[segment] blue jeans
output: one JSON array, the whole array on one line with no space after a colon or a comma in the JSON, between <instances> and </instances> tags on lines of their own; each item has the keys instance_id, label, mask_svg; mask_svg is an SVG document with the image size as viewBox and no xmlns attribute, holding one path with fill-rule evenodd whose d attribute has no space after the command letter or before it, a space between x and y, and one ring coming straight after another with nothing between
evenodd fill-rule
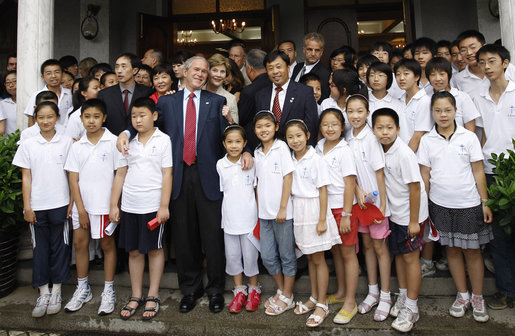
<instances>
[{"instance_id":1,"label":"blue jeans","mask_svg":"<svg viewBox=\"0 0 515 336\"><path fill-rule=\"evenodd\" d=\"M268 220L260 219L260 244L261 256L263 263L270 275L274 276L282 271L284 276L295 276L297 268L297 264L295 252L295 242L293 230L293 219L287 220L283 223L279 223L274 220Z\"/></svg>"},{"instance_id":2,"label":"blue jeans","mask_svg":"<svg viewBox=\"0 0 515 336\"><path fill-rule=\"evenodd\" d=\"M515 297L515 247L511 238L498 223L498 218L494 212L493 217L494 219L491 225L493 230L494 238L490 243L493 262L495 268L496 284L497 290L503 294L511 297ZM488 187L494 182L493 175L486 173L487 183Z\"/></svg>"}]
</instances>

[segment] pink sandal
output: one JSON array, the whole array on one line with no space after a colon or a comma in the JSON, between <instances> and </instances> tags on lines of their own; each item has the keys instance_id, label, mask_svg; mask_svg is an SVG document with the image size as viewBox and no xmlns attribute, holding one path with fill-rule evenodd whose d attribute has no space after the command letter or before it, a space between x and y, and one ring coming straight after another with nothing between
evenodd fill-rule
<instances>
[{"instance_id":1,"label":"pink sandal","mask_svg":"<svg viewBox=\"0 0 515 336\"><path fill-rule=\"evenodd\" d=\"M361 314L365 314L371 311L373 307L377 305L379 300L379 292L378 294L368 293L367 297L364 300L364 301L359 304L358 308L358 312Z\"/></svg>"},{"instance_id":2,"label":"pink sandal","mask_svg":"<svg viewBox=\"0 0 515 336\"><path fill-rule=\"evenodd\" d=\"M392 305L392 301L391 298L387 300L384 300L380 298L378 307L375 311L374 316L374 320L380 322L381 322L387 319L389 315L389 311L390 311ZM384 306L386 303L387 307L387 308L383 310L384 309L380 309L382 303Z\"/></svg>"}]
</instances>

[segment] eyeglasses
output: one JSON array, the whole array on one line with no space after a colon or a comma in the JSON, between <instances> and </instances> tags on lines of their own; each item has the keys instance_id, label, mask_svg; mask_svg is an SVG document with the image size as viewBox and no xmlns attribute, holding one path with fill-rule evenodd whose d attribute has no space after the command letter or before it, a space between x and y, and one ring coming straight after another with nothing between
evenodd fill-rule
<instances>
[{"instance_id":1,"label":"eyeglasses","mask_svg":"<svg viewBox=\"0 0 515 336\"><path fill-rule=\"evenodd\" d=\"M16 80L14 81L5 81L5 86L16 85Z\"/></svg>"}]
</instances>

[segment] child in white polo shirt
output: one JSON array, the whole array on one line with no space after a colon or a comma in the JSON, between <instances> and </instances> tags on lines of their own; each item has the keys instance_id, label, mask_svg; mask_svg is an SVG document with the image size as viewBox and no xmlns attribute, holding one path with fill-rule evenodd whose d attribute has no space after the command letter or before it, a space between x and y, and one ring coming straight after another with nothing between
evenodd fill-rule
<instances>
[{"instance_id":1,"label":"child in white polo shirt","mask_svg":"<svg viewBox=\"0 0 515 336\"><path fill-rule=\"evenodd\" d=\"M391 262L386 240L390 233L388 221L389 211L387 204L384 174L384 153L380 145L366 121L370 112L367 98L359 94L350 96L347 100L346 112L352 128L346 135L346 139L353 153L357 172L357 179L356 196L359 208L366 209L365 202L372 203L379 209L384 216L384 220L367 225L368 223L359 223L358 230L362 235L367 271L369 291L367 297L358 307L358 311L362 314L370 312L374 306L378 305L374 315L374 320L383 321L388 317L392 302L389 289L390 283ZM374 200L366 200L366 196L378 192L378 197ZM378 265L381 279L381 292L378 286Z\"/></svg>"},{"instance_id":2,"label":"child in white polo shirt","mask_svg":"<svg viewBox=\"0 0 515 336\"><path fill-rule=\"evenodd\" d=\"M390 311L391 316L397 317L392 324L393 329L403 332L409 332L419 318L417 302L421 282L420 255L420 249L424 243L423 236L423 227L428 217L427 196L415 153L398 137L399 131L399 118L396 112L389 108L382 108L375 112L373 118L373 130L385 153L385 178L388 201L391 210L390 223L391 234L389 244L390 251L395 257L400 294L395 304Z\"/></svg>"},{"instance_id":3,"label":"child in white polo shirt","mask_svg":"<svg viewBox=\"0 0 515 336\"><path fill-rule=\"evenodd\" d=\"M226 156L217 162L217 171L220 177L220 188L224 195L222 206L222 227L224 231L224 235L226 262L226 273L233 277L235 287L233 291L234 298L229 306L230 313L240 313L243 307L248 311L256 311L260 303L261 291L258 282L258 260L259 252L248 234L252 235L257 222L257 206L255 196L255 186L256 182L255 167L242 171L241 156L247 142L244 128L234 123L225 129L223 139L223 144L227 152ZM248 277L250 282L248 289L243 283L242 276L243 272Z\"/></svg>"},{"instance_id":4,"label":"child in white polo shirt","mask_svg":"<svg viewBox=\"0 0 515 336\"><path fill-rule=\"evenodd\" d=\"M13 164L22 168L22 180L24 211L24 218L30 225L33 247L33 274L32 285L39 288L40 296L32 313L32 317L41 317L47 314L57 314L61 308L61 284L69 279L70 252L67 217L71 209L68 181L64 166L69 149L72 143L72 139L56 131L55 126L59 118L59 110L56 104L52 102L41 102L34 111L34 118L39 125L40 131L39 135L32 137L21 143L13 160ZM49 290L49 281L53 282L52 294Z\"/></svg>"},{"instance_id":5,"label":"child in white polo shirt","mask_svg":"<svg viewBox=\"0 0 515 336\"><path fill-rule=\"evenodd\" d=\"M478 125L483 127L483 151L486 176L488 185L493 184L495 175L494 166L488 161L493 153L499 155L503 152L507 155L507 149L512 148L512 141L515 137L515 82L507 78L506 73L510 65L510 53L506 48L493 44L484 46L477 52L478 63L485 73L490 85L473 98L481 114ZM492 309L505 309L512 303L515 298L515 245L512 238L499 224L498 217L494 215L494 220L492 224L494 239L490 242L493 263L496 270L496 285L498 292L488 302L488 306Z\"/></svg>"},{"instance_id":6,"label":"child in white polo shirt","mask_svg":"<svg viewBox=\"0 0 515 336\"><path fill-rule=\"evenodd\" d=\"M78 311L84 304L92 299L92 294L88 282L89 250L88 246L90 239L99 239L104 255L104 273L105 283L100 306L98 310L98 315L106 315L112 313L115 307L116 299L113 282L116 265L116 248L114 238L110 235L114 232L106 233L106 229L109 225L109 204L114 177L115 165L120 157L115 145L117 138L102 126L107 116L107 110L104 102L97 99L87 100L79 111L82 122L82 127L87 133L72 145L64 168L69 172L69 180L74 204L72 215L78 284L72 298L65 307L65 311L72 312Z\"/></svg>"},{"instance_id":7,"label":"child in white polo shirt","mask_svg":"<svg viewBox=\"0 0 515 336\"><path fill-rule=\"evenodd\" d=\"M148 254L150 283L142 319L149 320L153 318L158 314L160 306L159 293L159 286L164 267L164 255L162 247L162 238L165 223L169 218L169 204L172 186L172 153L170 137L153 126L158 116L155 104L150 98L143 97L134 101L131 108L131 115L132 125L138 132L135 138L131 140L128 154L119 160L111 194L109 219L113 222L118 222L122 219L121 226L119 245L129 253L129 265L132 293L128 303L121 309L120 316L124 321L133 316L138 308L142 303L142 285L145 262L145 254ZM152 230L148 227L153 221L157 221L156 226ZM118 205L121 195L121 216Z\"/></svg>"},{"instance_id":8,"label":"child in white polo shirt","mask_svg":"<svg viewBox=\"0 0 515 336\"><path fill-rule=\"evenodd\" d=\"M431 100L432 113L436 123L435 127L427 134L423 136L418 153L418 159L424 183L429 194L429 209L430 217L438 231L440 238L440 243L446 247L448 261L458 293L456 299L449 310L450 316L463 317L467 309L472 305L474 319L479 322L486 322L489 318L482 295L484 274L484 267L480 247L488 242L493 238L491 225L492 212L486 205L488 196L483 165L483 157L479 141L475 134L457 125L455 121L456 103L454 96L445 90L434 94ZM468 273L472 288L472 299L468 295L463 254L466 260Z\"/></svg>"}]
</instances>

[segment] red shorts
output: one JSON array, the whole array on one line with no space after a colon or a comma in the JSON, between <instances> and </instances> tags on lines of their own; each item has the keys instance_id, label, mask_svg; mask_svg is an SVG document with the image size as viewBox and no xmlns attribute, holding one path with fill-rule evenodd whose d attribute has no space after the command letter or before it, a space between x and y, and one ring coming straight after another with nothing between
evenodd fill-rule
<instances>
[{"instance_id":1,"label":"red shorts","mask_svg":"<svg viewBox=\"0 0 515 336\"><path fill-rule=\"evenodd\" d=\"M341 234L340 230L339 233L342 241L341 245L346 246L352 246L357 244L358 242L358 227L357 222L356 220L354 225L353 225L351 220L351 232L345 234ZM339 230L340 226L340 222L342 217L343 208L338 208L340 209L331 209L333 215L336 221Z\"/></svg>"}]
</instances>

